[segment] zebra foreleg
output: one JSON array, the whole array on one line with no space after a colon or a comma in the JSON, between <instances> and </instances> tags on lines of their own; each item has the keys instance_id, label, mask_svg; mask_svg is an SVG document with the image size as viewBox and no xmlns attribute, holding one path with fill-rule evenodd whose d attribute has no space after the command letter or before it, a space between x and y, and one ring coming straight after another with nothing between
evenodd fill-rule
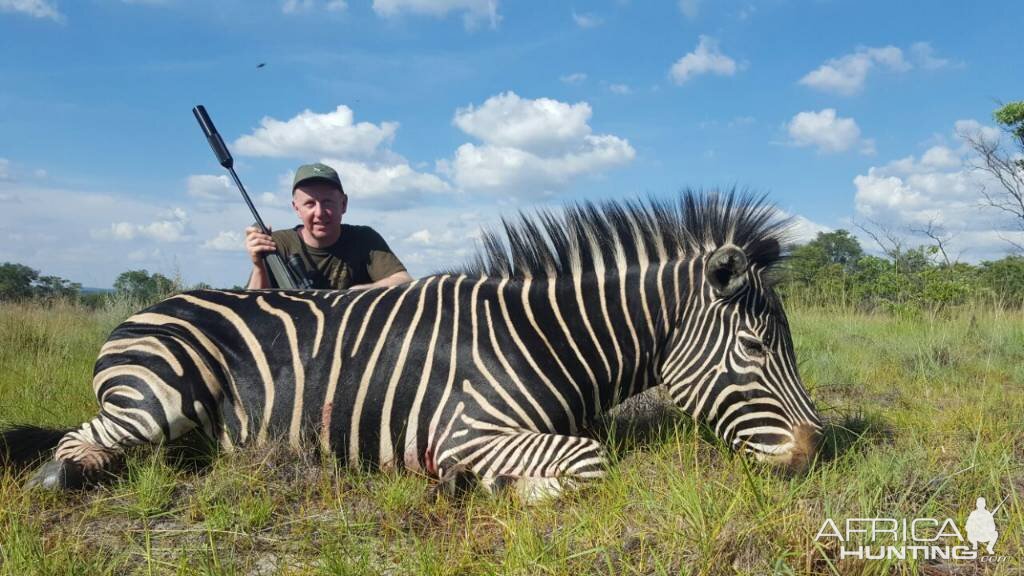
<instances>
[{"instance_id":1,"label":"zebra foreleg","mask_svg":"<svg viewBox=\"0 0 1024 576\"><path fill-rule=\"evenodd\" d=\"M125 449L133 445L158 443L166 438L163 430L150 419L140 419L132 425L122 424L106 413L100 415L65 435L57 445L53 459L39 469L28 481L27 487L40 487L54 490L79 488L99 480L104 476L116 470L122 464ZM173 423L171 439L176 438L195 426L184 416Z\"/></svg>"},{"instance_id":2,"label":"zebra foreleg","mask_svg":"<svg viewBox=\"0 0 1024 576\"><path fill-rule=\"evenodd\" d=\"M465 449L456 447L449 451L451 457L442 465L439 488L444 492L457 494L467 492L475 483L493 494L510 490L522 501L528 504L556 497L566 490L574 489L580 481L603 477L607 467L607 459L603 446L595 440L581 437L523 431L517 431L478 439Z\"/></svg>"},{"instance_id":3,"label":"zebra foreleg","mask_svg":"<svg viewBox=\"0 0 1024 576\"><path fill-rule=\"evenodd\" d=\"M104 414L97 417L63 436L58 443L53 459L40 468L28 481L27 487L40 487L48 489L63 489L78 488L89 482L98 480L104 472L117 467L123 454L123 447L138 442L124 427L119 425Z\"/></svg>"}]
</instances>

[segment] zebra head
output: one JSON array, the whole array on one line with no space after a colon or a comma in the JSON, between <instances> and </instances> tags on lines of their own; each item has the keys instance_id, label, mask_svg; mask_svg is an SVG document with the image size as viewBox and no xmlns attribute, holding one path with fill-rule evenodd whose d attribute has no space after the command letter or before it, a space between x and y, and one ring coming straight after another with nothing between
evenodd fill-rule
<instances>
[{"instance_id":1,"label":"zebra head","mask_svg":"<svg viewBox=\"0 0 1024 576\"><path fill-rule=\"evenodd\" d=\"M675 403L710 428L734 449L753 455L758 460L775 464L794 472L804 471L816 454L821 427L821 421L800 379L788 322L780 301L768 277L769 266L779 259L779 242L768 238L745 250L729 242L692 259L688 268L692 289L682 302L677 328L664 355L661 377Z\"/></svg>"}]
</instances>

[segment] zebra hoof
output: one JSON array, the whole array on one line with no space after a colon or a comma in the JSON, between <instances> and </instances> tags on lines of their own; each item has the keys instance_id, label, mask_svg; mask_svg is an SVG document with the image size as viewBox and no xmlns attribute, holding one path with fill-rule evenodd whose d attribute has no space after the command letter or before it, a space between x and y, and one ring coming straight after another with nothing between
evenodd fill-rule
<instances>
[{"instance_id":1,"label":"zebra hoof","mask_svg":"<svg viewBox=\"0 0 1024 576\"><path fill-rule=\"evenodd\" d=\"M81 465L68 461L51 460L39 469L27 482L26 488L38 488L55 491L80 488L85 484L86 478Z\"/></svg>"}]
</instances>

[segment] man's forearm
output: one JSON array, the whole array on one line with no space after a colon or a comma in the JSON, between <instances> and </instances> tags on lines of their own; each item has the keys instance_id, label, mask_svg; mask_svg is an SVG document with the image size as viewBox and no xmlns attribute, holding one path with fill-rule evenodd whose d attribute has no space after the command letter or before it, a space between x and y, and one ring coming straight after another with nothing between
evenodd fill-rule
<instances>
[{"instance_id":1,"label":"man's forearm","mask_svg":"<svg viewBox=\"0 0 1024 576\"><path fill-rule=\"evenodd\" d=\"M414 279L405 270L391 275L369 284L364 284L351 286L351 289L365 289L396 286L410 282Z\"/></svg>"},{"instance_id":2,"label":"man's forearm","mask_svg":"<svg viewBox=\"0 0 1024 576\"><path fill-rule=\"evenodd\" d=\"M258 264L254 264L247 287L247 289L264 289L271 288L270 278L265 263L262 262Z\"/></svg>"}]
</instances>

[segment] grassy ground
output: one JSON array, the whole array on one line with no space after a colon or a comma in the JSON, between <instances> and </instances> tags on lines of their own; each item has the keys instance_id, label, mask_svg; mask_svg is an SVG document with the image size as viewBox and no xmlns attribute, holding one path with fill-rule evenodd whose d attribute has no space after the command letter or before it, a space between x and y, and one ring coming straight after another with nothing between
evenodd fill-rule
<instances>
[{"instance_id":1,"label":"grassy ground","mask_svg":"<svg viewBox=\"0 0 1024 576\"><path fill-rule=\"evenodd\" d=\"M803 477L787 479L769 474L726 452L702 430L676 414L656 410L631 430L624 416L603 430L616 460L609 477L556 501L526 509L510 499L471 495L461 501L432 497L430 480L410 475L351 471L279 448L223 454L205 464L189 446L134 452L120 480L87 492L57 495L22 491L23 477L0 474L0 575L47 574L593 574L1019 574L1024 566L1024 314L966 309L950 315L899 318L806 308L789 311L803 376L820 408L834 425L828 434L835 456ZM69 426L92 417L96 406L89 386L93 359L107 332L130 311L128 305L93 313L72 306L0 306L0 421ZM840 559L836 539L814 540L825 520L865 517L953 519L961 531L978 495L987 498L1000 534L996 549L1000 562Z\"/></svg>"}]
</instances>

